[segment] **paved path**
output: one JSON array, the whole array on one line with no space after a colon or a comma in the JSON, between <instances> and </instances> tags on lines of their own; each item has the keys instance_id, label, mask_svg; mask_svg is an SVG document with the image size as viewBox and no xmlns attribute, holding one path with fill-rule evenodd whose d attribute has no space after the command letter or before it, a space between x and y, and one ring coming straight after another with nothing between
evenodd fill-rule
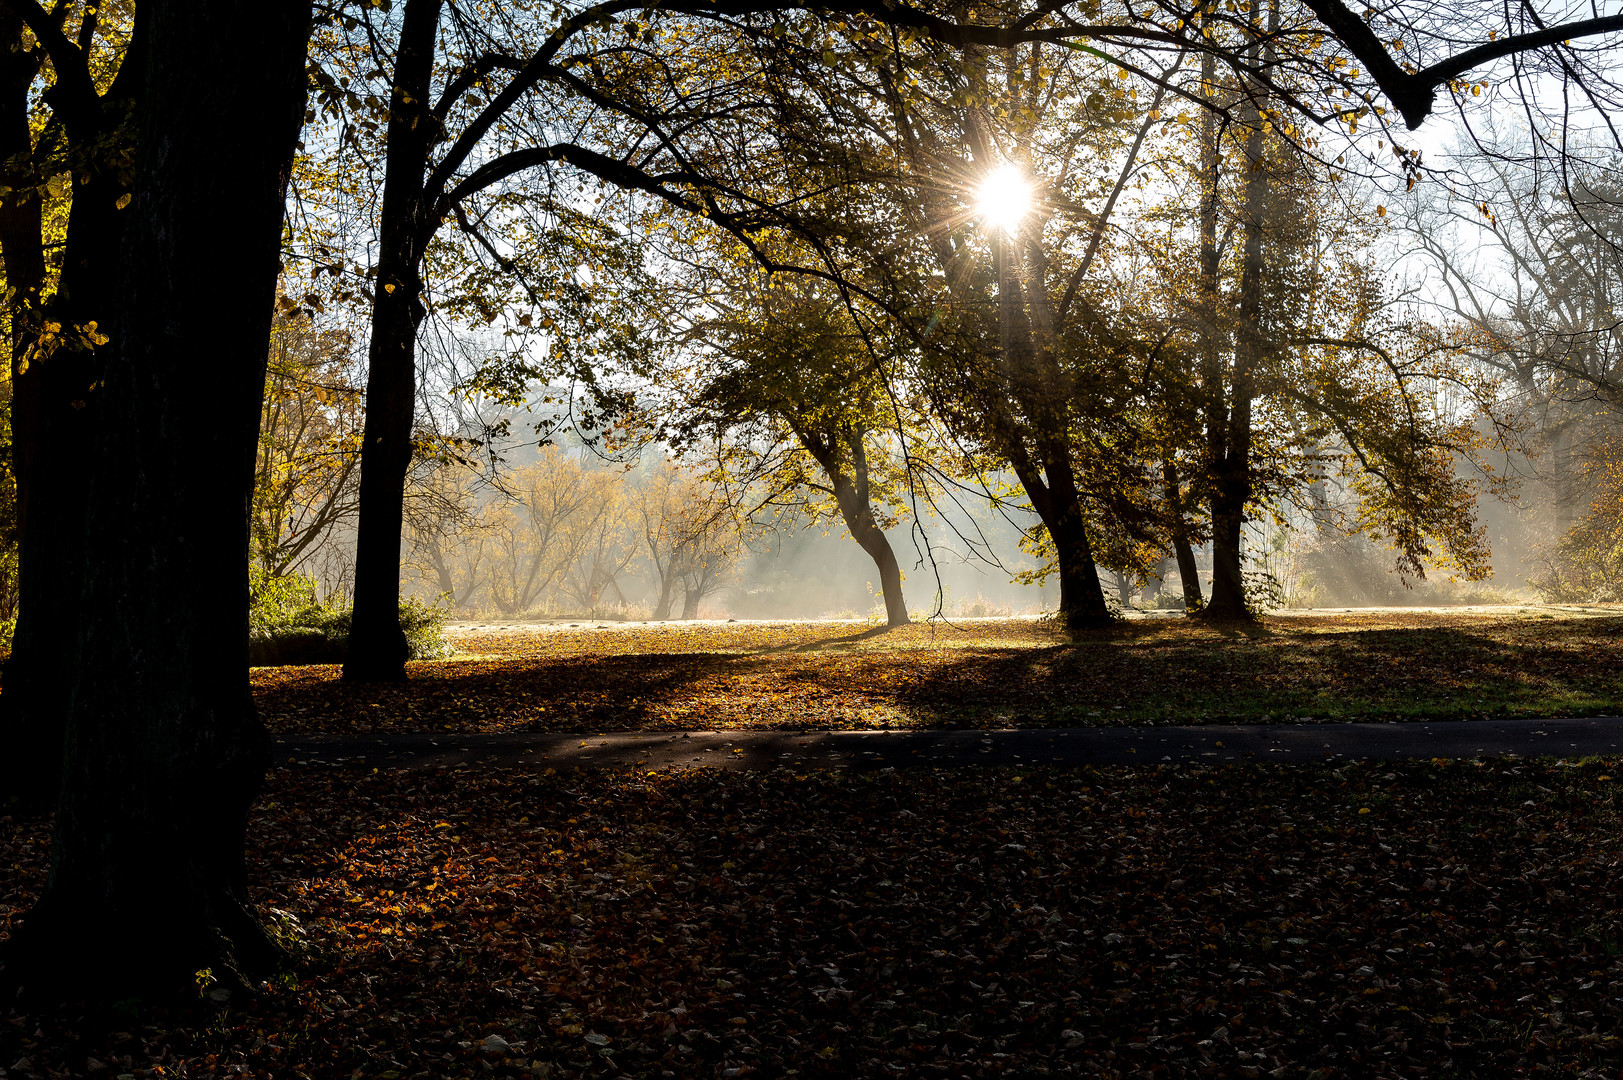
<instances>
[{"instance_id":1,"label":"paved path","mask_svg":"<svg viewBox=\"0 0 1623 1080\"><path fill-rule=\"evenodd\" d=\"M1299 761L1346 759L1466 758L1480 756L1574 756L1623 754L1623 716L1579 719L1269 725L1134 726L1050 729L788 732L667 732L599 735L525 734L474 735L306 736L280 740L277 763L298 766L340 765L418 769L484 764L566 768L635 764L658 770L703 767L761 769L784 765L808 768L1041 764L1136 764L1168 762Z\"/></svg>"}]
</instances>

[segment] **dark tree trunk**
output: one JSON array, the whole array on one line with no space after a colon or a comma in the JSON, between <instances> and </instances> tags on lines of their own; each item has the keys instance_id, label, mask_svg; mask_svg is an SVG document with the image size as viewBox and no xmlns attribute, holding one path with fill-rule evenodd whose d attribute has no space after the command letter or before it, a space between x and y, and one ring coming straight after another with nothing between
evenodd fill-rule
<instances>
[{"instance_id":1,"label":"dark tree trunk","mask_svg":"<svg viewBox=\"0 0 1623 1080\"><path fill-rule=\"evenodd\" d=\"M3 257L9 298L11 385L12 472L16 483L18 541L25 564L32 549L23 544L37 448L37 373L30 373L24 361L35 341L47 271L42 232L42 207L30 158L32 154L29 88L39 69L39 51L22 52L23 23L10 9L0 5L0 41L7 47L0 55L0 161L6 164L4 179L10 191L0 198L0 253ZM29 665L16 662L16 637L3 693L0 697L0 744L8 748L0 758L0 797L13 796L44 805L54 796L60 765L64 709L52 715L21 707L26 697L52 682L29 682ZM53 685L62 693L60 679Z\"/></svg>"},{"instance_id":2,"label":"dark tree trunk","mask_svg":"<svg viewBox=\"0 0 1623 1080\"><path fill-rule=\"evenodd\" d=\"M246 815L269 759L269 738L254 712L246 678L249 506L286 186L303 105L310 8L296 4L244 5L231 0L154 0L147 4L152 59L137 100L138 163L117 280L97 468L88 478L87 548L97 555L86 567L79 648L73 666L65 764L48 881L7 952L7 980L96 998L183 987L204 967L227 980L263 973L278 957L247 902L243 856Z\"/></svg>"},{"instance_id":3,"label":"dark tree trunk","mask_svg":"<svg viewBox=\"0 0 1623 1080\"><path fill-rule=\"evenodd\" d=\"M13 467L17 485L19 609L0 707L0 736L8 747L0 789L35 803L51 801L57 793L79 612L76 602L86 561L84 478L91 473L103 395L95 389L110 344L95 341L109 335L123 223L127 216L115 202L130 186L122 158L131 149L126 113L111 107L87 109L81 104L64 125L72 142L85 149L83 171L74 186L56 292L43 309L39 303L46 277L38 197L26 197L7 207L3 235L8 281L20 290L13 301L12 378ZM109 99L117 103L130 95L140 80L145 18L140 16ZM4 153L7 158L33 153L25 116L19 129L8 97ZM34 350L39 324L47 318L63 327L58 346ZM18 77L31 63L13 52L7 62Z\"/></svg>"},{"instance_id":4,"label":"dark tree trunk","mask_svg":"<svg viewBox=\"0 0 1623 1080\"><path fill-rule=\"evenodd\" d=\"M1162 466L1171 525L1170 529L1181 585L1186 613L1192 614L1200 611L1204 605L1193 548L1190 540L1187 522L1184 515L1181 485L1176 464L1169 458Z\"/></svg>"},{"instance_id":5,"label":"dark tree trunk","mask_svg":"<svg viewBox=\"0 0 1623 1080\"><path fill-rule=\"evenodd\" d=\"M1220 621L1252 619L1244 593L1242 540L1246 506L1250 495L1249 471L1234 460L1225 460L1214 474L1214 493L1211 502L1213 570L1211 599L1202 613L1208 618Z\"/></svg>"},{"instance_id":6,"label":"dark tree trunk","mask_svg":"<svg viewBox=\"0 0 1623 1080\"><path fill-rule=\"evenodd\" d=\"M994 426L1014 469L1054 544L1060 587L1059 616L1070 629L1089 629L1109 625L1114 621L1106 604L1094 559L1070 452L1069 421L1064 404L1069 396L1049 354L1033 347L1030 324L1025 314L1022 287L1006 239L996 245L1001 366L1007 393L1023 407L1029 419L1024 429L1001 408ZM1029 431L1040 457L1034 461L1024 439Z\"/></svg>"},{"instance_id":7,"label":"dark tree trunk","mask_svg":"<svg viewBox=\"0 0 1623 1080\"><path fill-rule=\"evenodd\" d=\"M692 620L698 618L698 607L702 597L700 590L696 587L690 586L684 586L684 597L681 618L683 620Z\"/></svg>"},{"instance_id":8,"label":"dark tree trunk","mask_svg":"<svg viewBox=\"0 0 1623 1080\"><path fill-rule=\"evenodd\" d=\"M1069 497L1052 500L1055 508L1047 515L1042 515L1055 545L1060 587L1059 614L1067 626L1073 629L1092 629L1111 625L1114 621L1105 602L1078 494L1073 483L1061 483L1059 487ZM1067 462L1064 479L1069 482L1069 466ZM1049 490L1052 496L1055 485L1050 483Z\"/></svg>"},{"instance_id":9,"label":"dark tree trunk","mask_svg":"<svg viewBox=\"0 0 1623 1080\"><path fill-rule=\"evenodd\" d=\"M1255 372L1265 348L1262 331L1263 215L1267 201L1270 176L1265 159L1265 138L1256 89L1244 98L1242 121L1247 133L1244 150L1247 166L1242 226L1243 251L1232 370L1230 376L1223 454L1213 454L1211 508L1213 575L1211 599L1203 614L1212 620L1249 620L1255 617L1246 603L1243 575L1243 527L1254 488L1250 461Z\"/></svg>"},{"instance_id":10,"label":"dark tree trunk","mask_svg":"<svg viewBox=\"0 0 1623 1080\"><path fill-rule=\"evenodd\" d=\"M409 648L399 621L400 565L405 481L411 462L416 389L415 350L418 330L424 316L420 262L436 223L426 221L424 185L430 150L439 127L429 108L441 0L410 0L405 9L395 67L380 219L380 251L375 280L358 503L354 607L344 677L348 681L403 681Z\"/></svg>"},{"instance_id":11,"label":"dark tree trunk","mask_svg":"<svg viewBox=\"0 0 1623 1080\"><path fill-rule=\"evenodd\" d=\"M1115 621L1105 601L1087 530L1080 493L1064 446L1045 444L1045 473L1038 475L1022 445L1010 443L1019 452L1011 458L1014 470L1055 546L1060 591L1058 615L1070 629L1095 629L1111 625Z\"/></svg>"}]
</instances>

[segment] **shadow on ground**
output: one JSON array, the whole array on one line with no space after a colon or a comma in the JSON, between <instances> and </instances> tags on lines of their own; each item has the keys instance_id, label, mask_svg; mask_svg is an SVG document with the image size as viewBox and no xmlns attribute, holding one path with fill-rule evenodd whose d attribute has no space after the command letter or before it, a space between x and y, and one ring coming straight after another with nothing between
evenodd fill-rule
<instances>
[{"instance_id":1,"label":"shadow on ground","mask_svg":"<svg viewBox=\"0 0 1623 1080\"><path fill-rule=\"evenodd\" d=\"M1444 628L1186 637L1133 627L1087 635L1066 644L1037 641L1028 646L933 648L905 642L891 649L876 632L803 640L761 651L512 656L416 664L406 685L350 685L337 681L337 668L271 669L256 674L256 699L275 732L618 731L670 729L1067 726L1128 722L1250 722L1287 719L1458 719L1492 716L1589 715L1616 710L1623 702L1623 664L1619 664L1618 620L1589 619L1473 629Z\"/></svg>"}]
</instances>

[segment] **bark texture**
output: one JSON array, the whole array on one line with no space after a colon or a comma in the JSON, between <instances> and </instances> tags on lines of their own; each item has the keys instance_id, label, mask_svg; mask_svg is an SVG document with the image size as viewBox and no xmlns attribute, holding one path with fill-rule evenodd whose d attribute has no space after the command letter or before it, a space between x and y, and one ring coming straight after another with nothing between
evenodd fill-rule
<instances>
[{"instance_id":1,"label":"bark texture","mask_svg":"<svg viewBox=\"0 0 1623 1080\"><path fill-rule=\"evenodd\" d=\"M302 110L310 8L296 3L244 5L231 0L152 0L146 7L151 50L137 105L138 160L117 273L99 455L89 479L85 537L96 558L87 565L49 879L6 955L7 979L46 992L62 981L75 996L115 997L187 986L203 967L225 980L252 981L278 956L247 901L243 858L246 815L268 762L269 738L254 712L246 680L248 512L287 179Z\"/></svg>"}]
</instances>

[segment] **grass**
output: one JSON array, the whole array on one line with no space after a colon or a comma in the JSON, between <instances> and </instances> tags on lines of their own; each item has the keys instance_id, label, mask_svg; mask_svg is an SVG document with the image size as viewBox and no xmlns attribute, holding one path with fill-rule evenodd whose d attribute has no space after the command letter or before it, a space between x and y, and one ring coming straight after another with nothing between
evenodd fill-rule
<instances>
[{"instance_id":1,"label":"grass","mask_svg":"<svg viewBox=\"0 0 1623 1080\"><path fill-rule=\"evenodd\" d=\"M412 682L399 687L340 684L336 667L255 669L255 699L275 732L612 731L679 729L1078 726L1090 724L1452 719L1594 715L1623 710L1623 616L1574 617L1535 613L1389 611L1374 613L1274 617L1243 631L1214 629L1181 619L1143 620L1071 641L1047 624L1028 620L983 620L952 626L917 624L888 634L839 623L596 624L528 629L466 629L448 634L459 656L411 665Z\"/></svg>"}]
</instances>

